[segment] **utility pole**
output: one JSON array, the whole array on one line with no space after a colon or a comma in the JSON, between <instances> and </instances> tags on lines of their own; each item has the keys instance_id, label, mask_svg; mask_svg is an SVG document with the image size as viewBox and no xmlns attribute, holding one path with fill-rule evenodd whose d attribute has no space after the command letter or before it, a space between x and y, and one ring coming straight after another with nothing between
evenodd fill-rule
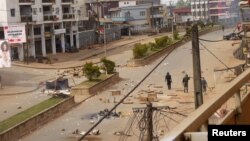
<instances>
[{"instance_id":1,"label":"utility pole","mask_svg":"<svg viewBox=\"0 0 250 141\"><path fill-rule=\"evenodd\" d=\"M203 103L202 84L201 86L201 72L200 55L199 42L198 27L196 23L192 28L192 45L193 63L193 70L194 88L194 93L195 109L196 109L202 105ZM207 129L208 121L206 121L200 128L201 131L207 131Z\"/></svg>"},{"instance_id":2,"label":"utility pole","mask_svg":"<svg viewBox=\"0 0 250 141\"><path fill-rule=\"evenodd\" d=\"M95 1L97 2L96 6L97 4L97 21L98 19L97 24L98 36L98 40L97 38L98 42L97 40L98 44L100 43L100 20L99 7L99 0Z\"/></svg>"},{"instance_id":3,"label":"utility pole","mask_svg":"<svg viewBox=\"0 0 250 141\"><path fill-rule=\"evenodd\" d=\"M152 118L153 114L153 109L152 104L153 103L149 102L147 104L147 114L146 112L147 118L147 130L148 134L147 139L146 141L153 141L153 116Z\"/></svg>"},{"instance_id":4,"label":"utility pole","mask_svg":"<svg viewBox=\"0 0 250 141\"><path fill-rule=\"evenodd\" d=\"M192 45L193 63L193 67L194 85L194 89L195 107L196 109L203 104L202 88L201 83L201 72L200 55L199 45L198 32L198 27L196 23L192 28Z\"/></svg>"},{"instance_id":5,"label":"utility pole","mask_svg":"<svg viewBox=\"0 0 250 141\"><path fill-rule=\"evenodd\" d=\"M170 12L172 21L171 24L172 38L174 41L174 15L172 5L172 1L170 1Z\"/></svg>"},{"instance_id":6,"label":"utility pole","mask_svg":"<svg viewBox=\"0 0 250 141\"><path fill-rule=\"evenodd\" d=\"M27 15L26 18L26 41L27 39L26 44L25 49L26 47L25 52L26 60L25 60L28 65L29 63L29 49L30 41L28 31L29 33L29 20Z\"/></svg>"},{"instance_id":7,"label":"utility pole","mask_svg":"<svg viewBox=\"0 0 250 141\"><path fill-rule=\"evenodd\" d=\"M206 24L206 1L208 0L204 0L204 21Z\"/></svg>"},{"instance_id":8,"label":"utility pole","mask_svg":"<svg viewBox=\"0 0 250 141\"><path fill-rule=\"evenodd\" d=\"M104 21L103 22L103 28L104 32L103 30L104 34L103 36L104 44L104 48L105 52L104 50L105 54L105 59L107 56L107 51L106 38L106 31L105 22L104 9L104 4L101 3L102 9L102 13Z\"/></svg>"},{"instance_id":9,"label":"utility pole","mask_svg":"<svg viewBox=\"0 0 250 141\"><path fill-rule=\"evenodd\" d=\"M153 14L154 10L153 5L153 0L152 0L151 5L152 3L151 11L152 21L152 25L151 25L154 32L155 32L155 28L154 25L155 27L154 22L154 12Z\"/></svg>"}]
</instances>

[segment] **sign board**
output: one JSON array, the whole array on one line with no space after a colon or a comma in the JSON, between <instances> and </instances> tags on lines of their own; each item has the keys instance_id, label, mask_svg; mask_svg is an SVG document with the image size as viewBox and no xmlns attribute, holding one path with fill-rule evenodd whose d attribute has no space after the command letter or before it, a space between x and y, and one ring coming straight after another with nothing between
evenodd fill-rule
<instances>
[{"instance_id":1,"label":"sign board","mask_svg":"<svg viewBox=\"0 0 250 141\"><path fill-rule=\"evenodd\" d=\"M7 41L0 41L0 68L11 67L11 62L10 51L10 47Z\"/></svg>"},{"instance_id":2,"label":"sign board","mask_svg":"<svg viewBox=\"0 0 250 141\"><path fill-rule=\"evenodd\" d=\"M25 43L26 41L26 36L25 25L8 25L10 26L5 26L4 29L5 41L6 39L9 43L13 44L11 43Z\"/></svg>"},{"instance_id":3,"label":"sign board","mask_svg":"<svg viewBox=\"0 0 250 141\"><path fill-rule=\"evenodd\" d=\"M55 35L59 34L63 34L66 33L66 29L55 29L54 32Z\"/></svg>"}]
</instances>

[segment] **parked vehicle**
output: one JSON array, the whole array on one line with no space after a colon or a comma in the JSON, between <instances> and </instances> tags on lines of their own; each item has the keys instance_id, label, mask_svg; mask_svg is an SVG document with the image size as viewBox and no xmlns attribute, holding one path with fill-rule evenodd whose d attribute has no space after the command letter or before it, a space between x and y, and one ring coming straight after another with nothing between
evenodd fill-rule
<instances>
[{"instance_id":1,"label":"parked vehicle","mask_svg":"<svg viewBox=\"0 0 250 141\"><path fill-rule=\"evenodd\" d=\"M234 33L230 33L223 36L223 39L226 40L241 40L242 39L242 35L238 33L232 32Z\"/></svg>"}]
</instances>

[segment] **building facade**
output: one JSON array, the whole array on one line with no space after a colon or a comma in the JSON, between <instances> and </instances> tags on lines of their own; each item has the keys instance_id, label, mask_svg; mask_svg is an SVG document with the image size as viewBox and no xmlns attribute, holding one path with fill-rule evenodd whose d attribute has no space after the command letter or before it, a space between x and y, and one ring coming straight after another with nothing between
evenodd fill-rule
<instances>
[{"instance_id":1,"label":"building facade","mask_svg":"<svg viewBox=\"0 0 250 141\"><path fill-rule=\"evenodd\" d=\"M193 18L195 21L199 20L208 21L219 24L232 24L236 23L239 19L239 10L238 1L240 0L192 0L191 3L191 10Z\"/></svg>"},{"instance_id":2,"label":"building facade","mask_svg":"<svg viewBox=\"0 0 250 141\"><path fill-rule=\"evenodd\" d=\"M216 23L220 23L233 24L239 21L239 11L238 0L213 0L209 2L210 8L210 16L212 21Z\"/></svg>"},{"instance_id":3,"label":"building facade","mask_svg":"<svg viewBox=\"0 0 250 141\"><path fill-rule=\"evenodd\" d=\"M208 4L210 0L191 0L191 10L194 22L195 21L201 20L206 21L209 19L209 4Z\"/></svg>"},{"instance_id":4,"label":"building facade","mask_svg":"<svg viewBox=\"0 0 250 141\"><path fill-rule=\"evenodd\" d=\"M167 23L165 22L164 21L164 13L166 13L166 9L165 5L150 3L149 2L141 4L141 2L133 1L120 1L119 3L119 7L110 9L111 19L114 23L118 23L123 24L129 26L132 33L137 33L146 32L161 28Z\"/></svg>"},{"instance_id":5,"label":"building facade","mask_svg":"<svg viewBox=\"0 0 250 141\"><path fill-rule=\"evenodd\" d=\"M177 25L185 25L187 21L193 21L193 17L191 11L192 10L188 7L184 7L182 8L177 8L173 9L174 21L176 24Z\"/></svg>"},{"instance_id":6,"label":"building facade","mask_svg":"<svg viewBox=\"0 0 250 141\"><path fill-rule=\"evenodd\" d=\"M13 44L12 50L13 54L17 54L19 60L24 60L25 57L29 57L46 56L49 54L55 54L61 52L65 52L73 48L80 48L79 43L78 24L85 20L88 20L85 8L85 2L81 0L13 0L10 2L7 0L1 0L0 4L4 6L2 8L7 10L0 10L1 33L4 26L13 25L19 25L23 24L26 25L27 37L27 43L17 45Z\"/></svg>"}]
</instances>

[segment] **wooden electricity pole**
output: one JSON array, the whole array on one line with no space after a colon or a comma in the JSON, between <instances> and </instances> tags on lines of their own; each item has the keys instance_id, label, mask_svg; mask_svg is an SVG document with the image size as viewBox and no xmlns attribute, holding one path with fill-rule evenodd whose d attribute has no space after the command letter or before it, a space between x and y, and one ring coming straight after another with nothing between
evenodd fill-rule
<instances>
[{"instance_id":1,"label":"wooden electricity pole","mask_svg":"<svg viewBox=\"0 0 250 141\"><path fill-rule=\"evenodd\" d=\"M194 87L194 93L195 107L196 109L203 104L202 88L201 83L201 72L200 55L199 44L198 31L198 27L196 23L192 28L192 45L193 63L193 69Z\"/></svg>"},{"instance_id":2,"label":"wooden electricity pole","mask_svg":"<svg viewBox=\"0 0 250 141\"><path fill-rule=\"evenodd\" d=\"M25 52L26 56L25 54L26 59L27 60L25 60L28 65L29 63L29 54L30 40L28 32L29 32L29 19L27 15L26 17L26 41Z\"/></svg>"},{"instance_id":3,"label":"wooden electricity pole","mask_svg":"<svg viewBox=\"0 0 250 141\"><path fill-rule=\"evenodd\" d=\"M147 118L147 130L148 134L147 139L146 141L153 141L153 116L152 118L153 114L153 109L152 104L150 101L147 105L147 114L146 112Z\"/></svg>"}]
</instances>

